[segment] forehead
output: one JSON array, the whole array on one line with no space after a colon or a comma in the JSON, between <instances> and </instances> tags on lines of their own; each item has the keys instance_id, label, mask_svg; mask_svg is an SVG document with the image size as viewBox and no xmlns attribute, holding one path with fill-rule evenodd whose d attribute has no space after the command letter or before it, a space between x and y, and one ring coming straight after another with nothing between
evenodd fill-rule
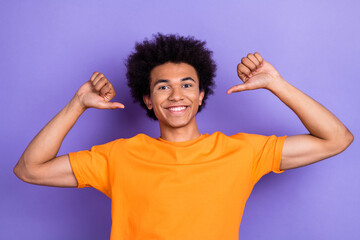
<instances>
[{"instance_id":1,"label":"forehead","mask_svg":"<svg viewBox=\"0 0 360 240\"><path fill-rule=\"evenodd\" d=\"M170 80L174 80L181 79L185 77L191 77L195 80L198 80L196 71L194 67L186 63L177 63L167 62L152 69L151 73L150 74L151 84L152 84L157 80L161 79Z\"/></svg>"}]
</instances>

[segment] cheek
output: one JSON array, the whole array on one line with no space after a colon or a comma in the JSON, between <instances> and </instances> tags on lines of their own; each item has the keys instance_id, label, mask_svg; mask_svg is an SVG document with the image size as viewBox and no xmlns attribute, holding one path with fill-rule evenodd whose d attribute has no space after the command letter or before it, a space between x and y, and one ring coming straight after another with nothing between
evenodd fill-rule
<instances>
[{"instance_id":1,"label":"cheek","mask_svg":"<svg viewBox=\"0 0 360 240\"><path fill-rule=\"evenodd\" d=\"M202 99L200 93L198 91L194 91L191 95L191 100L192 98L193 102L197 102L200 103Z\"/></svg>"},{"instance_id":2,"label":"cheek","mask_svg":"<svg viewBox=\"0 0 360 240\"><path fill-rule=\"evenodd\" d=\"M158 101L164 98L164 93L157 92L153 92L152 95L152 100L154 101Z\"/></svg>"},{"instance_id":3,"label":"cheek","mask_svg":"<svg viewBox=\"0 0 360 240\"><path fill-rule=\"evenodd\" d=\"M155 108L161 107L161 105L165 100L166 102L167 96L164 95L166 94L160 94L156 92L152 93L151 101L154 109Z\"/></svg>"}]
</instances>

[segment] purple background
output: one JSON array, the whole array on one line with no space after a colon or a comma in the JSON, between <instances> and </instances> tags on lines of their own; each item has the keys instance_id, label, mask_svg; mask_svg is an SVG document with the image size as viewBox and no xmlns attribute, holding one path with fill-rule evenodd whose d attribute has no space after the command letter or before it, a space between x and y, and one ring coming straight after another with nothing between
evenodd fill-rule
<instances>
[{"instance_id":1,"label":"purple background","mask_svg":"<svg viewBox=\"0 0 360 240\"><path fill-rule=\"evenodd\" d=\"M306 167L290 170L280 174L271 173L263 177L255 187L247 203L239 232L240 239L360 239L360 204L359 149L359 77L360 73L359 46L360 3L356 0L348 1L192 1L188 0L176 1L32 1L0 1L0 40L1 112L0 211L0 239L91 239L109 239L111 223L111 200L93 188L80 189L47 187L23 183L13 173L13 168L29 142L52 117L63 108L82 84L89 79L94 71L100 71L111 80L117 91L116 100L125 104L126 110L104 110L90 109L82 116L65 139L59 154L88 149L93 145L100 144L122 137L130 137L142 132L154 137L160 136L157 123L146 118L145 113L138 105L133 103L126 83L124 60L134 47L134 43L150 37L156 32L192 35L199 39L207 41L207 45L214 53L214 58L218 65L215 94L209 98L206 109L197 116L201 133L219 131L229 134L245 132L269 135L290 135L308 133L295 114L267 90L259 90L227 95L226 90L240 81L236 74L236 65L247 53L257 51L278 70L286 80L324 105L343 121L355 136L355 141L345 152L329 159Z\"/></svg>"}]
</instances>

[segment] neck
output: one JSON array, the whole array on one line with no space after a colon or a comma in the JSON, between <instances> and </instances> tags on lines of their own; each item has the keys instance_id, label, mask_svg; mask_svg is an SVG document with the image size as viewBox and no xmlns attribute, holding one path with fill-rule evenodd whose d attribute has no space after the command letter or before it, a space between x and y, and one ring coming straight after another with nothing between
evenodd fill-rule
<instances>
[{"instance_id":1,"label":"neck","mask_svg":"<svg viewBox=\"0 0 360 240\"><path fill-rule=\"evenodd\" d=\"M195 118L193 124L188 124L187 126L175 128L170 126L165 126L161 124L160 125L160 130L161 136L159 137L167 141L176 142L180 142L192 140L197 138L202 135L198 129Z\"/></svg>"}]
</instances>

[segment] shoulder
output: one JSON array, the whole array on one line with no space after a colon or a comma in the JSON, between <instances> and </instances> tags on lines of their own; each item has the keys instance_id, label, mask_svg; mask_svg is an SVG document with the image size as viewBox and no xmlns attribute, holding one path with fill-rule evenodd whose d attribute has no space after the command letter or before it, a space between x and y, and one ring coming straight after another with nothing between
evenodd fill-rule
<instances>
[{"instance_id":1,"label":"shoulder","mask_svg":"<svg viewBox=\"0 0 360 240\"><path fill-rule=\"evenodd\" d=\"M122 138L114 140L112 143L117 146L126 145L145 145L150 144L155 141L157 140L145 134L141 133L138 134L129 138Z\"/></svg>"},{"instance_id":2,"label":"shoulder","mask_svg":"<svg viewBox=\"0 0 360 240\"><path fill-rule=\"evenodd\" d=\"M236 139L234 140L245 142L253 147L266 145L268 143L273 142L277 142L278 140L283 138L283 136L281 137L279 137L275 135L265 135L249 133L240 132L229 136L229 138Z\"/></svg>"},{"instance_id":3,"label":"shoulder","mask_svg":"<svg viewBox=\"0 0 360 240\"><path fill-rule=\"evenodd\" d=\"M102 147L110 148L117 147L123 145L135 143L138 143L146 141L151 141L151 137L148 136L144 134L136 134L138 135L128 138L120 138L101 144L92 146L96 148Z\"/></svg>"},{"instance_id":4,"label":"shoulder","mask_svg":"<svg viewBox=\"0 0 360 240\"><path fill-rule=\"evenodd\" d=\"M238 144L252 144L252 142L257 141L261 141L262 138L263 140L265 136L254 134L244 133L242 132L230 135L225 134L219 131L217 131L210 135L210 138L212 138L217 142L230 142Z\"/></svg>"},{"instance_id":5,"label":"shoulder","mask_svg":"<svg viewBox=\"0 0 360 240\"><path fill-rule=\"evenodd\" d=\"M229 135L223 134L225 133L217 132L219 136L226 138L228 138L241 141L250 141L263 140L269 137L264 135L256 134L241 132L235 134Z\"/></svg>"}]
</instances>

